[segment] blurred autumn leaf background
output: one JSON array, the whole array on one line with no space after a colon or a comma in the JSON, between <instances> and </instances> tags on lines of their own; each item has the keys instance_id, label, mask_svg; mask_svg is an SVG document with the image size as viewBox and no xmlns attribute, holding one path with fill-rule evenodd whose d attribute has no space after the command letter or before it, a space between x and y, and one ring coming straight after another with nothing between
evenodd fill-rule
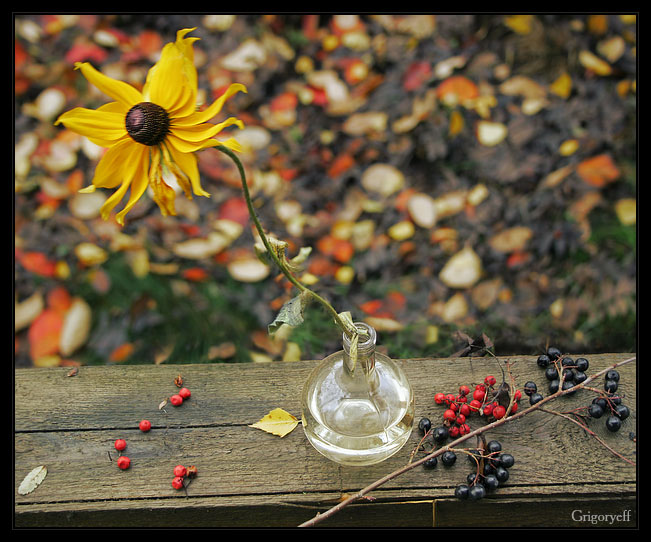
<instances>
[{"instance_id":1,"label":"blurred autumn leaf background","mask_svg":"<svg viewBox=\"0 0 651 542\"><path fill-rule=\"evenodd\" d=\"M109 101L72 68L75 61L87 61L110 76L139 86L162 48L182 28L197 27L196 60L202 101L210 103L233 81L247 85L250 93L230 99L222 115L242 118L247 128L234 133L245 148L242 156L257 209L267 230L290 243L290 257L306 246L314 248L302 278L341 310L375 325L382 345L394 357L448 356L459 349L459 330L474 338L486 333L498 354L537 354L548 340L568 352L635 351L636 338L636 15L350 15L126 15L15 15L15 186L14 215L15 357L17 367L118 363L191 363L316 359L340 348L340 335L319 307L308 308L304 325L269 337L266 328L294 291L254 257L252 232L235 167L222 153L208 150L198 154L203 184L212 198L177 199L178 217L162 217L150 198L142 198L122 227L98 217L108 191L79 194L90 182L103 149L53 123L59 113L77 106L94 108Z\"/></svg>"}]
</instances>

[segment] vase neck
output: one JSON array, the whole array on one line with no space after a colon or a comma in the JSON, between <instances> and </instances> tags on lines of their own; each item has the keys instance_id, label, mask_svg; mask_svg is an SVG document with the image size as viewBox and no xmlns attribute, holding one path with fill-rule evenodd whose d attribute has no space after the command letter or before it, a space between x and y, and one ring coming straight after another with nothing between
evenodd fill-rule
<instances>
[{"instance_id":1,"label":"vase neck","mask_svg":"<svg viewBox=\"0 0 651 542\"><path fill-rule=\"evenodd\" d=\"M365 374L369 374L374 370L375 362L376 333L373 327L363 322L356 322L355 326L362 334L359 335L357 346L357 357L356 361L352 360L350 356L351 344L351 340L344 332L343 339L344 361L345 365L349 371L353 371L357 367L361 367Z\"/></svg>"}]
</instances>

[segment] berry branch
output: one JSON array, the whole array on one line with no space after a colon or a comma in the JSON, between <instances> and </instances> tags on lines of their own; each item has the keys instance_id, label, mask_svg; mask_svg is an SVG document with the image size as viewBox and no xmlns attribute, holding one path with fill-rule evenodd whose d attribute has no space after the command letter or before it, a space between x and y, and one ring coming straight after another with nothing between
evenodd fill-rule
<instances>
[{"instance_id":1,"label":"berry branch","mask_svg":"<svg viewBox=\"0 0 651 542\"><path fill-rule=\"evenodd\" d=\"M311 527L332 516L347 506L364 497L369 493L391 480L428 461L443 454L451 449L458 448L460 444L473 437L479 436L486 432L539 410L546 411L542 407L549 402L583 388L609 371L635 361L637 357L632 357L612 365L586 378L583 382L576 384L572 387L564 389L560 387L555 393L542 398L526 409L517 411L509 416L504 416L494 421L461 436L449 444L440 447L420 459L413 461L377 480L326 511L299 525L299 527Z\"/></svg>"}]
</instances>

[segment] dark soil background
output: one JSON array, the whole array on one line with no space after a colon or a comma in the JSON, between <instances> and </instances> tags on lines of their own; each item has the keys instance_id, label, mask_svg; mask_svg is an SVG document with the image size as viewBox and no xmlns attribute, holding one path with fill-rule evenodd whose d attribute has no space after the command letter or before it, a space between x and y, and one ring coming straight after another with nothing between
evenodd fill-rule
<instances>
[{"instance_id":1,"label":"dark soil background","mask_svg":"<svg viewBox=\"0 0 651 542\"><path fill-rule=\"evenodd\" d=\"M537 354L549 343L567 352L636 351L637 175L636 19L634 15L332 15L88 14L84 15L15 14L15 158L14 220L15 358L17 367L109 363L176 363L317 359L341 347L337 331L318 306L307 308L304 324L271 339L266 330L282 305L296 294L274 271L258 267L253 253L253 237L234 164L212 149L199 154L202 183L212 198L177 199L178 217L163 217L147 195L129 214L124 229L97 216L101 199L80 198L77 191L91 182L100 151L52 123L60 113L77 106L95 108L110 100L87 83L73 62L88 61L105 74L141 86L163 45L175 39L176 30L193 27L201 96L209 103L236 81L249 88L228 101L223 116L241 117L247 129L231 133L247 147L242 157L262 223L268 231L290 243L290 257L302 247L313 247L303 277L338 309L374 323L383 347L395 358L477 353L491 342L496 355ZM229 231L228 243L216 250L209 239Z\"/></svg>"}]
</instances>

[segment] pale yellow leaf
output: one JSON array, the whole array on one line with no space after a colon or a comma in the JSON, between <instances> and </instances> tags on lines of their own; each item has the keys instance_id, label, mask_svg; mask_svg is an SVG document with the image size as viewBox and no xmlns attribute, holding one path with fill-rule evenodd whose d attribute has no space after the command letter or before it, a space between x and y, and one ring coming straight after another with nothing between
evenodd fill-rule
<instances>
[{"instance_id":1,"label":"pale yellow leaf","mask_svg":"<svg viewBox=\"0 0 651 542\"><path fill-rule=\"evenodd\" d=\"M27 474L21 483L18 489L18 493L22 495L28 494L35 490L42 482L45 478L47 474L47 468L44 466L40 466L35 468Z\"/></svg>"},{"instance_id":2,"label":"pale yellow leaf","mask_svg":"<svg viewBox=\"0 0 651 542\"><path fill-rule=\"evenodd\" d=\"M250 425L250 427L254 427L278 436L283 437L290 433L298 424L298 419L281 408L277 408L271 411L260 420L254 424Z\"/></svg>"}]
</instances>

